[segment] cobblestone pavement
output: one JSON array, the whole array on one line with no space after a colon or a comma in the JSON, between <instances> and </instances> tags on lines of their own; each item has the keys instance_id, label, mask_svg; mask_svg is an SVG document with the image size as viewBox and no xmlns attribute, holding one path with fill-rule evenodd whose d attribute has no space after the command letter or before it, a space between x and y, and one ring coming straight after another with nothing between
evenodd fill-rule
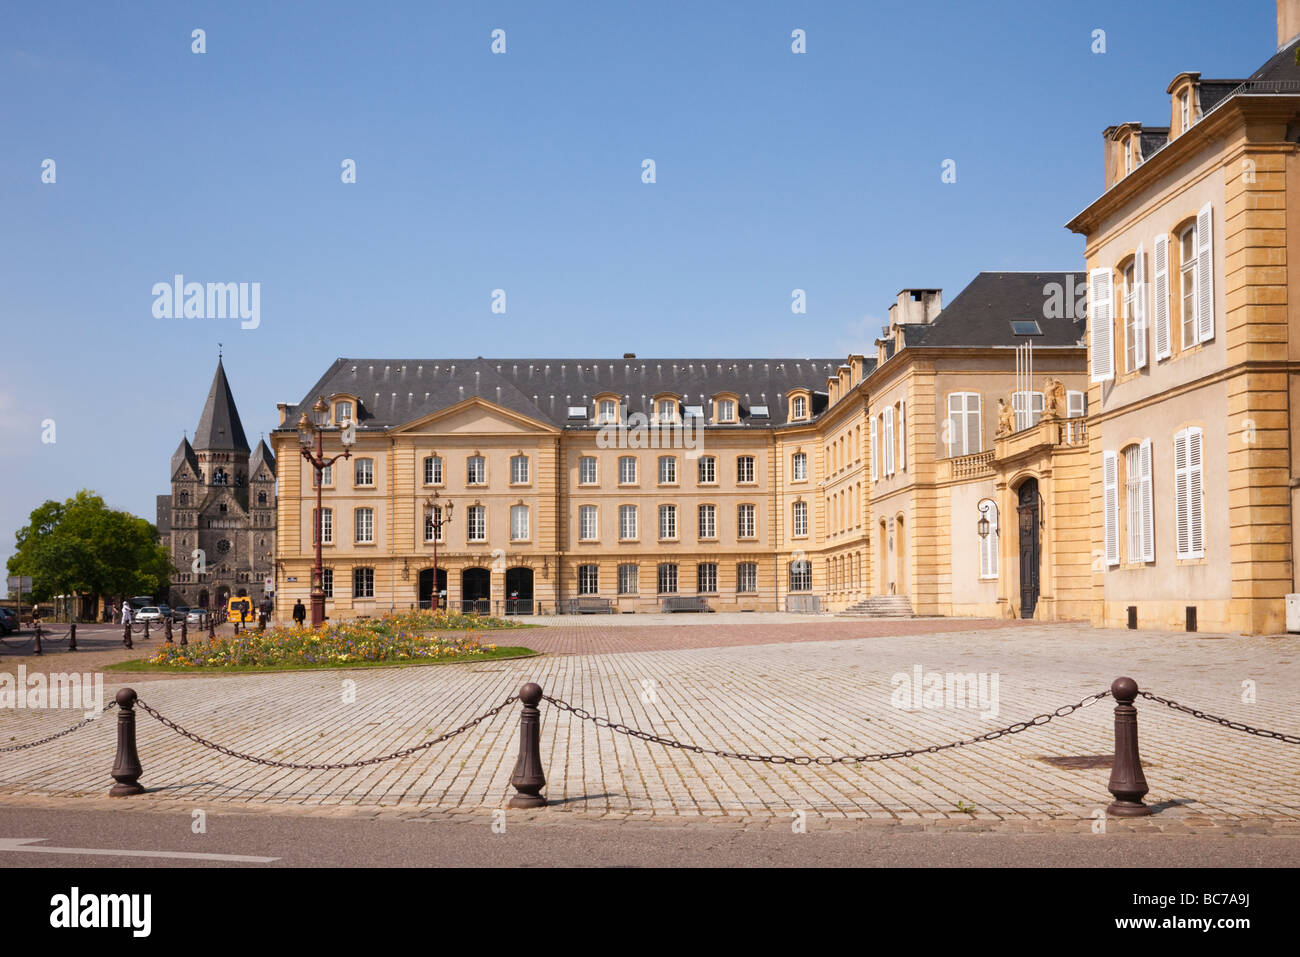
<instances>
[{"instance_id":1,"label":"cobblestone pavement","mask_svg":"<svg viewBox=\"0 0 1300 957\"><path fill-rule=\"evenodd\" d=\"M612 720L691 743L735 751L829 755L898 750L957 740L1074 703L1126 673L1157 694L1260 727L1300 733L1300 674L1294 638L1227 638L1091 629L1082 625L967 622L889 622L895 633L823 640L842 624L863 634L883 623L816 620L804 624L754 619L747 644L733 644L729 626L664 628L655 650L553 654L535 659L420 668L177 679L150 675L131 679L142 698L187 728L243 752L294 762L342 762L418 744L495 706L527 680L538 680L548 693ZM1112 749L1112 702L1106 701L1016 735L967 747L880 763L821 766L752 764L695 754L620 736L543 704L542 749L552 806L532 816L713 822L789 827L792 812L804 811L814 827L871 818L916 827L996 828L1083 827L1109 802L1107 766L1076 770L1055 767L1043 758L1109 755ZM135 805L219 802L226 806L333 814L483 815L506 804L518 737L518 705L462 735L401 761L342 771L299 771L267 768L210 752L140 714L139 750L150 794L129 799ZM1289 833L1300 818L1300 747L1231 731L1139 699L1141 750L1156 817L1133 827L1190 829L1202 826ZM110 783L115 718L33 749L0 755L0 803L47 801L53 796L98 802ZM892 676L925 671L998 674L998 715L969 708L902 709L891 706ZM75 722L73 711L0 712L0 745L29 741ZM634 641L635 629L591 623L513 633L531 644L578 641L564 631L593 632L587 648ZM355 682L356 704L343 704L344 681ZM1253 682L1257 703L1243 702L1243 682Z\"/></svg>"}]
</instances>

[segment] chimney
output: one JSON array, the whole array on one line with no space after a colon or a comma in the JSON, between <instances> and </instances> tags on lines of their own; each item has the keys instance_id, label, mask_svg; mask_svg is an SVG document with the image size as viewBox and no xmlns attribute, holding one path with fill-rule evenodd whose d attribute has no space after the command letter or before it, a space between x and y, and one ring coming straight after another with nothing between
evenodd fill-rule
<instances>
[{"instance_id":1,"label":"chimney","mask_svg":"<svg viewBox=\"0 0 1300 957\"><path fill-rule=\"evenodd\" d=\"M889 313L890 328L894 328L901 325L918 324L930 324L941 310L941 289L904 289L899 292L896 303L890 306Z\"/></svg>"},{"instance_id":2,"label":"chimney","mask_svg":"<svg viewBox=\"0 0 1300 957\"><path fill-rule=\"evenodd\" d=\"M1300 0L1276 0L1277 22L1277 50L1281 50L1300 35Z\"/></svg>"}]
</instances>

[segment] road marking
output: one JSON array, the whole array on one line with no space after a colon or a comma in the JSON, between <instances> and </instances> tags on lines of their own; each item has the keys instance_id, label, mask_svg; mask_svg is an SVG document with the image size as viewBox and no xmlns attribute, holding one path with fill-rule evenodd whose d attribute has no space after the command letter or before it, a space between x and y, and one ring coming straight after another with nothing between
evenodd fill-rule
<instances>
[{"instance_id":1,"label":"road marking","mask_svg":"<svg viewBox=\"0 0 1300 957\"><path fill-rule=\"evenodd\" d=\"M87 855L138 857L236 862L245 863L272 863L281 859L273 857L176 851L159 851L116 849L100 849L42 846L28 846L48 839L40 838L21 839L13 838L0 838L0 852L6 851Z\"/></svg>"}]
</instances>

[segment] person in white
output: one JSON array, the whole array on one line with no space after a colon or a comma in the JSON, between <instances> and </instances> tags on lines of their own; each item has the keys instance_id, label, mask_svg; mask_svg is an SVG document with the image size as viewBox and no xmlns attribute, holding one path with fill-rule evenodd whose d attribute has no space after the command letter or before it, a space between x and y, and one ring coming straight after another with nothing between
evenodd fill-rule
<instances>
[{"instance_id":1,"label":"person in white","mask_svg":"<svg viewBox=\"0 0 1300 957\"><path fill-rule=\"evenodd\" d=\"M122 609L122 624L131 624L132 620L132 607L129 601L124 601Z\"/></svg>"}]
</instances>

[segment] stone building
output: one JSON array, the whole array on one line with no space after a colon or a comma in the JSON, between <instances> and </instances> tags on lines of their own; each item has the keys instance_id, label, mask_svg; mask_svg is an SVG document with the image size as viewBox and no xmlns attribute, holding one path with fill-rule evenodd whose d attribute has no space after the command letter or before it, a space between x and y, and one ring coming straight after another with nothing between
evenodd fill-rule
<instances>
[{"instance_id":1,"label":"stone building","mask_svg":"<svg viewBox=\"0 0 1300 957\"><path fill-rule=\"evenodd\" d=\"M172 555L173 570L170 605L222 609L230 597L247 595L259 602L273 573L276 542L276 461L264 440L251 452L220 358L192 443L185 437L171 459L171 494L158 497L158 528Z\"/></svg>"}]
</instances>

